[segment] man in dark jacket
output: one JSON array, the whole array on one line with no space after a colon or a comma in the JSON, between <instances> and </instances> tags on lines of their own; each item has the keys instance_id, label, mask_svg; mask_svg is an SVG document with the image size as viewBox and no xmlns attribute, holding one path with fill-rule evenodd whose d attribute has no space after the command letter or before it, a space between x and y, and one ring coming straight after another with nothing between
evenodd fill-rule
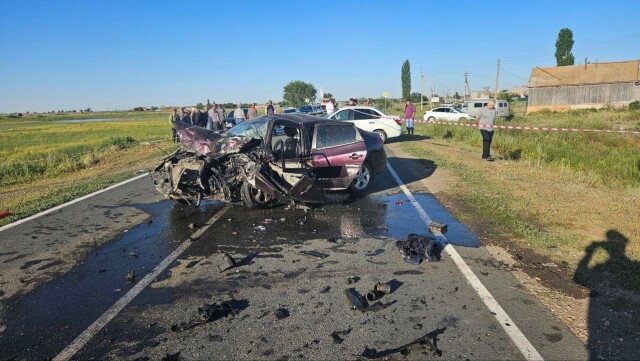
<instances>
[{"instance_id":1,"label":"man in dark jacket","mask_svg":"<svg viewBox=\"0 0 640 361\"><path fill-rule=\"evenodd\" d=\"M203 128L206 128L207 123L208 119L208 115L207 112L205 112L198 110L197 113L197 125Z\"/></svg>"}]
</instances>

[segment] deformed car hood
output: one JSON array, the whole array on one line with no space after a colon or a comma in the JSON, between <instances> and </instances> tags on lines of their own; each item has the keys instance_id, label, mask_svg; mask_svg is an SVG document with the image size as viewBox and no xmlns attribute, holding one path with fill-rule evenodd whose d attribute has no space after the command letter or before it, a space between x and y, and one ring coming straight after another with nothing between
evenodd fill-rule
<instances>
[{"instance_id":1,"label":"deformed car hood","mask_svg":"<svg viewBox=\"0 0 640 361\"><path fill-rule=\"evenodd\" d=\"M262 142L259 140L241 136L229 136L223 133L210 130L197 126L184 123L176 123L175 127L180 136L181 141L183 146L191 149L205 156L216 158L229 154L242 152L246 148L253 148Z\"/></svg>"}]
</instances>

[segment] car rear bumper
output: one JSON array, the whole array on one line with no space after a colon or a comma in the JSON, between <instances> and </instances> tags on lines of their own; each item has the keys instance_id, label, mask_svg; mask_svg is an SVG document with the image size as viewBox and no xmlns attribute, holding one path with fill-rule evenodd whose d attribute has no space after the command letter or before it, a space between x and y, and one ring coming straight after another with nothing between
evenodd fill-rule
<instances>
[{"instance_id":1,"label":"car rear bumper","mask_svg":"<svg viewBox=\"0 0 640 361\"><path fill-rule=\"evenodd\" d=\"M373 169L373 173L376 175L381 173L385 171L386 167L387 159L384 149L376 149L368 152L366 160L369 162Z\"/></svg>"}]
</instances>

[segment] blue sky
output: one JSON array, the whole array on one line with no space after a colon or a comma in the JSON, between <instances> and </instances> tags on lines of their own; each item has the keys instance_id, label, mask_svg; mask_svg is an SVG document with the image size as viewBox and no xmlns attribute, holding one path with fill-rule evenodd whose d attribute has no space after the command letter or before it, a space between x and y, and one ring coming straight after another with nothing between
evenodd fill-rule
<instances>
[{"instance_id":1,"label":"blue sky","mask_svg":"<svg viewBox=\"0 0 640 361\"><path fill-rule=\"evenodd\" d=\"M270 99L281 100L283 87L291 80L307 81L341 99L352 97L379 97L384 92L400 97L400 69L405 58L411 62L413 92L420 90L420 68L424 69L427 85L462 92L465 70L470 71L469 82L473 90L495 85L496 59L502 59L500 88L526 84L533 66L555 66L555 42L559 29L567 27L573 30L575 43L573 51L577 63L583 63L585 57L594 62L633 60L640 58L640 1L618 1L613 5L599 1L456 1L216 1L66 1L1 0L0 5L0 112L35 111L90 108L97 110L132 108L138 106L191 104L208 100L220 102L263 102Z\"/></svg>"}]
</instances>

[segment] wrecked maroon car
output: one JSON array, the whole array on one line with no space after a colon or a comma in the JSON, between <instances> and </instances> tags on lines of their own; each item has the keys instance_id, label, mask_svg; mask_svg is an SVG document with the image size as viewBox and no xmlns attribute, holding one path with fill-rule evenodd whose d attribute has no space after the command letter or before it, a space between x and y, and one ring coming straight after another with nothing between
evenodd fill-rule
<instances>
[{"instance_id":1,"label":"wrecked maroon car","mask_svg":"<svg viewBox=\"0 0 640 361\"><path fill-rule=\"evenodd\" d=\"M223 133L181 123L175 124L183 146L165 159L151 174L156 188L167 197L179 202L196 205L203 199L212 199L230 202L240 199L248 208L263 208L279 204L301 205L327 203L325 191L348 190L357 193L365 192L371 185L374 177L386 168L386 156L382 142L376 134L360 130L351 123L337 122L314 116L298 114L280 114L263 116L244 122Z\"/></svg>"}]
</instances>

